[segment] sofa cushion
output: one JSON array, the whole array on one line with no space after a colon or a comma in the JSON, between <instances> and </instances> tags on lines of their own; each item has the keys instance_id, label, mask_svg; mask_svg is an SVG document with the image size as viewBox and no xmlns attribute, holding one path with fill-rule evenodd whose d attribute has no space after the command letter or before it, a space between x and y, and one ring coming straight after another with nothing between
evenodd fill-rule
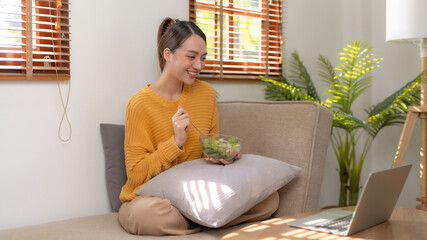
<instances>
[{"instance_id":1,"label":"sofa cushion","mask_svg":"<svg viewBox=\"0 0 427 240\"><path fill-rule=\"evenodd\" d=\"M3 240L160 240L216 240L221 239L225 236L234 232L251 224L251 223L240 224L232 227L219 229L209 229L193 234L186 235L152 236L142 236L129 234L121 226L118 220L118 212L112 213L83 217L57 221L36 225L4 230L0 230L0 239Z\"/></svg>"},{"instance_id":2,"label":"sofa cushion","mask_svg":"<svg viewBox=\"0 0 427 240\"><path fill-rule=\"evenodd\" d=\"M217 228L223 226L237 217L241 215L258 203L262 201L290 181L300 172L300 168L272 158L249 154L244 154L242 158L229 165L221 165L209 163L204 159L198 159L182 163L162 172L143 185L135 192L139 195L151 195L170 200L172 205L178 209L184 216L197 223L209 227Z\"/></svg>"},{"instance_id":3,"label":"sofa cushion","mask_svg":"<svg viewBox=\"0 0 427 240\"><path fill-rule=\"evenodd\" d=\"M121 205L119 197L121 190L127 179L125 166L124 149L124 135L125 137L124 125L109 124L102 123L100 126L101 135L105 158L105 165L106 181L108 197L113 211L118 211Z\"/></svg>"}]
</instances>

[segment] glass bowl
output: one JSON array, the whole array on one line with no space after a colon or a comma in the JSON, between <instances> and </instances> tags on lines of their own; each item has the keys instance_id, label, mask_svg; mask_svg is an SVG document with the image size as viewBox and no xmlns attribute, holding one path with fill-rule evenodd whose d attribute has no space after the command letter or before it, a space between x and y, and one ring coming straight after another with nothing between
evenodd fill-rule
<instances>
[{"instance_id":1,"label":"glass bowl","mask_svg":"<svg viewBox=\"0 0 427 240\"><path fill-rule=\"evenodd\" d=\"M237 137L220 134L207 134L205 135L200 135L199 139L204 153L208 158L213 158L216 160L223 159L227 161L232 159L239 153L241 149L242 143L241 139L237 138Z\"/></svg>"}]
</instances>

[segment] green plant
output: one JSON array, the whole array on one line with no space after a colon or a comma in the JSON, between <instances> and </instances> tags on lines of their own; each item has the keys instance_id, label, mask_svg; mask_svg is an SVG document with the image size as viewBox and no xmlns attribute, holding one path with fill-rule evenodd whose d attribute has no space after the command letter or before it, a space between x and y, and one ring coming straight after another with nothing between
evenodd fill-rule
<instances>
[{"instance_id":1,"label":"green plant","mask_svg":"<svg viewBox=\"0 0 427 240\"><path fill-rule=\"evenodd\" d=\"M308 72L297 52L292 53L292 57L289 67L289 75L280 77L278 81L264 77L260 78L266 83L265 96L266 100L311 101L316 102L334 111L333 125L331 136L331 142L339 167L340 189L339 206L356 205L358 197L360 176L364 161L374 138L378 135L379 131L387 126L404 124L408 106L413 105L419 105L420 99L420 86L421 74L381 102L365 109L367 116L366 120L362 120L354 115L352 107L355 102L371 85L373 78L367 74L380 66L381 58L375 58L371 48L363 40L357 40L347 45L339 55L340 62L335 68L326 57L319 55L318 60L320 69L319 76L328 87L327 91L328 99L322 101Z\"/></svg>"}]
</instances>

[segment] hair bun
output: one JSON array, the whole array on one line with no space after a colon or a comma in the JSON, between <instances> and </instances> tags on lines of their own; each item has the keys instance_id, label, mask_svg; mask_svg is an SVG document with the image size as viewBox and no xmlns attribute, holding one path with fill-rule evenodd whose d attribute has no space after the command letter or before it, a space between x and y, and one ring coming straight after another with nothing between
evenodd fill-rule
<instances>
[{"instance_id":1,"label":"hair bun","mask_svg":"<svg viewBox=\"0 0 427 240\"><path fill-rule=\"evenodd\" d=\"M169 26L170 27L179 21L178 19L170 19Z\"/></svg>"},{"instance_id":2,"label":"hair bun","mask_svg":"<svg viewBox=\"0 0 427 240\"><path fill-rule=\"evenodd\" d=\"M163 23L163 26L161 35L162 35L170 28L176 23L180 21L181 20L169 18L166 18Z\"/></svg>"}]
</instances>

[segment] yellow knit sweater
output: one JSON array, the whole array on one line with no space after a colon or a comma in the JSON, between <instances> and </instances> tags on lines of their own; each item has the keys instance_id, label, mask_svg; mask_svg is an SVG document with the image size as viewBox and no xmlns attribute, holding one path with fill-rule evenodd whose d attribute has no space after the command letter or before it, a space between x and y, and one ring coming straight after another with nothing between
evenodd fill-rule
<instances>
[{"instance_id":1,"label":"yellow knit sweater","mask_svg":"<svg viewBox=\"0 0 427 240\"><path fill-rule=\"evenodd\" d=\"M195 128L191 126L187 133L187 139L182 149L178 148L174 139L174 132L171 118L176 112L180 104L188 113L192 122L204 133L219 133L216 99L216 93L213 87L209 84L200 80L196 80L191 86L185 84L181 95L179 99L175 101L168 101L157 94L147 85L130 98L127 105L125 127L125 157L127 176L127 182L123 187L120 196L122 202L129 201L138 196L135 193L142 185L161 172L175 165L183 162L200 158L203 156L202 150L199 141L199 134Z\"/></svg>"}]
</instances>

